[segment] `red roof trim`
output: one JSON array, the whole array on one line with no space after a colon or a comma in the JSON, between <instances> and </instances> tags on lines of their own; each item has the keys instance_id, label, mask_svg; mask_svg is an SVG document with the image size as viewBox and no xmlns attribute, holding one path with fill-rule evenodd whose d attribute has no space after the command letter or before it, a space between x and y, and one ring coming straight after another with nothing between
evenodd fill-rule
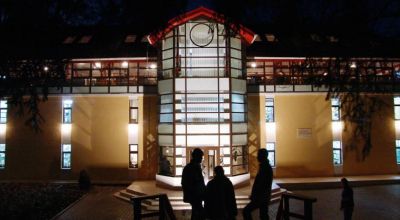
<instances>
[{"instance_id":1,"label":"red roof trim","mask_svg":"<svg viewBox=\"0 0 400 220\"><path fill-rule=\"evenodd\" d=\"M158 41L162 39L165 35L171 31L176 27L189 21L190 20L200 17L204 17L212 19L220 23L224 23L225 20L223 15L218 14L210 9L204 7L200 7L196 9L188 12L180 16L174 18L169 21L167 27L163 30L149 35L148 38L149 44L154 45ZM252 44L256 38L256 34L247 28L241 25L239 25L238 33L247 44ZM237 27L232 24L230 28L236 29Z\"/></svg>"}]
</instances>

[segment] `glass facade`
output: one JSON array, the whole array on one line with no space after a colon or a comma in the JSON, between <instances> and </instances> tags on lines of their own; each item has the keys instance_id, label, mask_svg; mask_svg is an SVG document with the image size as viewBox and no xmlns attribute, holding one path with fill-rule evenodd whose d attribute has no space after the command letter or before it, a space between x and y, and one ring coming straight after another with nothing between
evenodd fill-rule
<instances>
[{"instance_id":1,"label":"glass facade","mask_svg":"<svg viewBox=\"0 0 400 220\"><path fill-rule=\"evenodd\" d=\"M161 40L161 65L159 69L158 89L160 110L158 133L158 141L160 148L160 156L159 175L180 176L183 168L190 160L190 153L195 148L201 148L205 154L203 163L206 178L212 176L213 172L210 168L219 165L223 166L226 174L231 175L243 174L248 172L247 138L247 107L246 84L242 68L242 40L233 33L228 33L224 25L204 20L194 20L176 27Z\"/></svg>"}]
</instances>

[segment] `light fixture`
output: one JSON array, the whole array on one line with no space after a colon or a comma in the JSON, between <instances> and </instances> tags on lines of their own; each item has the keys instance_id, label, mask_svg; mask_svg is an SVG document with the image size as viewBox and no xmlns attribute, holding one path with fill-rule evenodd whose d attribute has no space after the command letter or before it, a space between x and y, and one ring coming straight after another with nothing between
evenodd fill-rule
<instances>
[{"instance_id":1,"label":"light fixture","mask_svg":"<svg viewBox=\"0 0 400 220\"><path fill-rule=\"evenodd\" d=\"M157 67L157 65L155 64L150 64L150 68L152 69L156 69Z\"/></svg>"},{"instance_id":2,"label":"light fixture","mask_svg":"<svg viewBox=\"0 0 400 220\"><path fill-rule=\"evenodd\" d=\"M128 132L130 133L134 132L132 133L137 133L138 131L138 124L128 124Z\"/></svg>"},{"instance_id":3,"label":"light fixture","mask_svg":"<svg viewBox=\"0 0 400 220\"><path fill-rule=\"evenodd\" d=\"M128 62L127 61L123 61L121 65L123 68L128 68Z\"/></svg>"},{"instance_id":4,"label":"light fixture","mask_svg":"<svg viewBox=\"0 0 400 220\"><path fill-rule=\"evenodd\" d=\"M100 62L95 62L95 66L94 64L95 68L101 68L101 66L102 66Z\"/></svg>"},{"instance_id":5,"label":"light fixture","mask_svg":"<svg viewBox=\"0 0 400 220\"><path fill-rule=\"evenodd\" d=\"M396 132L399 132L400 134L400 120L396 120L395 122L395 126Z\"/></svg>"},{"instance_id":6,"label":"light fixture","mask_svg":"<svg viewBox=\"0 0 400 220\"><path fill-rule=\"evenodd\" d=\"M66 134L71 132L71 124L62 124L61 127L62 134Z\"/></svg>"},{"instance_id":7,"label":"light fixture","mask_svg":"<svg viewBox=\"0 0 400 220\"><path fill-rule=\"evenodd\" d=\"M326 72L324 72L323 75L326 76L329 74Z\"/></svg>"},{"instance_id":8,"label":"light fixture","mask_svg":"<svg viewBox=\"0 0 400 220\"><path fill-rule=\"evenodd\" d=\"M254 62L252 62L251 65L252 68L256 68L257 66L258 65Z\"/></svg>"},{"instance_id":9,"label":"light fixture","mask_svg":"<svg viewBox=\"0 0 400 220\"><path fill-rule=\"evenodd\" d=\"M6 132L6 124L0 124L0 134L5 134Z\"/></svg>"},{"instance_id":10,"label":"light fixture","mask_svg":"<svg viewBox=\"0 0 400 220\"><path fill-rule=\"evenodd\" d=\"M44 66L43 70L46 72L50 69L46 66Z\"/></svg>"},{"instance_id":11,"label":"light fixture","mask_svg":"<svg viewBox=\"0 0 400 220\"><path fill-rule=\"evenodd\" d=\"M357 67L355 62L352 62L350 66L350 68L355 69Z\"/></svg>"},{"instance_id":12,"label":"light fixture","mask_svg":"<svg viewBox=\"0 0 400 220\"><path fill-rule=\"evenodd\" d=\"M332 122L332 130L334 133L338 133L342 131L343 129L343 123L340 121L334 121L336 122Z\"/></svg>"}]
</instances>

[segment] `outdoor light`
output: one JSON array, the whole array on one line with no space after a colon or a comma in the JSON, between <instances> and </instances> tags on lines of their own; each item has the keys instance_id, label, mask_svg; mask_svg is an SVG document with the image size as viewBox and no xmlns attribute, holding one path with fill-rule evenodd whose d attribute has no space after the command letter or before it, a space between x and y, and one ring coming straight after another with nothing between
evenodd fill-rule
<instances>
[{"instance_id":1,"label":"outdoor light","mask_svg":"<svg viewBox=\"0 0 400 220\"><path fill-rule=\"evenodd\" d=\"M128 129L129 133L133 133L131 132L136 133L138 132L138 124L128 124Z\"/></svg>"},{"instance_id":2,"label":"outdoor light","mask_svg":"<svg viewBox=\"0 0 400 220\"><path fill-rule=\"evenodd\" d=\"M269 132L274 133L276 130L276 126L275 122L270 122L266 123L266 131Z\"/></svg>"},{"instance_id":3,"label":"outdoor light","mask_svg":"<svg viewBox=\"0 0 400 220\"><path fill-rule=\"evenodd\" d=\"M99 62L95 62L95 68L101 68L101 63Z\"/></svg>"},{"instance_id":4,"label":"outdoor light","mask_svg":"<svg viewBox=\"0 0 400 220\"><path fill-rule=\"evenodd\" d=\"M395 126L396 132L400 132L400 120L396 120L395 122Z\"/></svg>"},{"instance_id":5,"label":"outdoor light","mask_svg":"<svg viewBox=\"0 0 400 220\"><path fill-rule=\"evenodd\" d=\"M323 75L326 76L329 74L326 72L324 72Z\"/></svg>"},{"instance_id":6,"label":"outdoor light","mask_svg":"<svg viewBox=\"0 0 400 220\"><path fill-rule=\"evenodd\" d=\"M350 66L350 68L355 69L357 67L355 62L352 62Z\"/></svg>"},{"instance_id":7,"label":"outdoor light","mask_svg":"<svg viewBox=\"0 0 400 220\"><path fill-rule=\"evenodd\" d=\"M251 66L252 68L256 68L257 66L255 62L254 62L250 64L252 65Z\"/></svg>"},{"instance_id":8,"label":"outdoor light","mask_svg":"<svg viewBox=\"0 0 400 220\"><path fill-rule=\"evenodd\" d=\"M66 134L71 132L71 124L62 124L61 126L61 130L63 134Z\"/></svg>"},{"instance_id":9,"label":"outdoor light","mask_svg":"<svg viewBox=\"0 0 400 220\"><path fill-rule=\"evenodd\" d=\"M129 62L125 61L121 63L123 64L121 66L124 68L128 68L128 63Z\"/></svg>"},{"instance_id":10,"label":"outdoor light","mask_svg":"<svg viewBox=\"0 0 400 220\"><path fill-rule=\"evenodd\" d=\"M44 66L43 70L44 68L44 72L45 70L46 72L50 69L46 66Z\"/></svg>"},{"instance_id":11,"label":"outdoor light","mask_svg":"<svg viewBox=\"0 0 400 220\"><path fill-rule=\"evenodd\" d=\"M150 64L150 68L152 69L156 69L157 67L157 65L155 64Z\"/></svg>"},{"instance_id":12,"label":"outdoor light","mask_svg":"<svg viewBox=\"0 0 400 220\"><path fill-rule=\"evenodd\" d=\"M5 134L6 132L6 124L0 124L0 134Z\"/></svg>"},{"instance_id":13,"label":"outdoor light","mask_svg":"<svg viewBox=\"0 0 400 220\"><path fill-rule=\"evenodd\" d=\"M343 123L340 121L334 121L336 122L332 122L332 130L334 133L338 133L342 131L343 127Z\"/></svg>"}]
</instances>

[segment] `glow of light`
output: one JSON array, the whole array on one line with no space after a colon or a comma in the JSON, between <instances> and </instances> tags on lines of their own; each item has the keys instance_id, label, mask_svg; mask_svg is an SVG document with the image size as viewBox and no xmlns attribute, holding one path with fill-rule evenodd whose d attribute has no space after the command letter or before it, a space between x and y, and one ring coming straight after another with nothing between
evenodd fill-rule
<instances>
[{"instance_id":1,"label":"glow of light","mask_svg":"<svg viewBox=\"0 0 400 220\"><path fill-rule=\"evenodd\" d=\"M273 122L270 122L266 123L266 131L268 132L275 133L276 129L276 124Z\"/></svg>"},{"instance_id":2,"label":"glow of light","mask_svg":"<svg viewBox=\"0 0 400 220\"><path fill-rule=\"evenodd\" d=\"M6 124L0 124L0 133L1 135L6 133Z\"/></svg>"},{"instance_id":3,"label":"glow of light","mask_svg":"<svg viewBox=\"0 0 400 220\"><path fill-rule=\"evenodd\" d=\"M395 126L396 132L400 132L400 120L396 120L395 122Z\"/></svg>"},{"instance_id":4,"label":"glow of light","mask_svg":"<svg viewBox=\"0 0 400 220\"><path fill-rule=\"evenodd\" d=\"M62 102L66 105L72 105L73 104L73 100L67 99L69 100L65 100Z\"/></svg>"},{"instance_id":5,"label":"glow of light","mask_svg":"<svg viewBox=\"0 0 400 220\"><path fill-rule=\"evenodd\" d=\"M337 134L341 132L343 129L343 123L340 121L334 121L336 122L332 122L332 131Z\"/></svg>"},{"instance_id":6,"label":"glow of light","mask_svg":"<svg viewBox=\"0 0 400 220\"><path fill-rule=\"evenodd\" d=\"M352 62L350 66L350 68L355 69L357 67L355 62Z\"/></svg>"},{"instance_id":7,"label":"glow of light","mask_svg":"<svg viewBox=\"0 0 400 220\"><path fill-rule=\"evenodd\" d=\"M128 62L127 61L123 61L121 65L123 68L128 68Z\"/></svg>"},{"instance_id":8,"label":"glow of light","mask_svg":"<svg viewBox=\"0 0 400 220\"><path fill-rule=\"evenodd\" d=\"M324 72L323 75L326 76L329 74L326 72Z\"/></svg>"},{"instance_id":9,"label":"glow of light","mask_svg":"<svg viewBox=\"0 0 400 220\"><path fill-rule=\"evenodd\" d=\"M137 133L138 131L138 124L128 124L128 132L131 133Z\"/></svg>"},{"instance_id":10,"label":"glow of light","mask_svg":"<svg viewBox=\"0 0 400 220\"><path fill-rule=\"evenodd\" d=\"M157 67L157 65L155 64L150 64L150 68L152 69L156 69Z\"/></svg>"},{"instance_id":11,"label":"glow of light","mask_svg":"<svg viewBox=\"0 0 400 220\"><path fill-rule=\"evenodd\" d=\"M43 70L46 72L50 69L46 66L44 66Z\"/></svg>"},{"instance_id":12,"label":"glow of light","mask_svg":"<svg viewBox=\"0 0 400 220\"><path fill-rule=\"evenodd\" d=\"M62 124L61 126L61 130L62 134L66 134L71 132L71 124Z\"/></svg>"},{"instance_id":13,"label":"glow of light","mask_svg":"<svg viewBox=\"0 0 400 220\"><path fill-rule=\"evenodd\" d=\"M101 66L102 66L100 62L95 62L95 68L101 68Z\"/></svg>"},{"instance_id":14,"label":"glow of light","mask_svg":"<svg viewBox=\"0 0 400 220\"><path fill-rule=\"evenodd\" d=\"M254 62L250 64L252 65L251 66L252 68L256 68L257 66L255 62Z\"/></svg>"}]
</instances>

